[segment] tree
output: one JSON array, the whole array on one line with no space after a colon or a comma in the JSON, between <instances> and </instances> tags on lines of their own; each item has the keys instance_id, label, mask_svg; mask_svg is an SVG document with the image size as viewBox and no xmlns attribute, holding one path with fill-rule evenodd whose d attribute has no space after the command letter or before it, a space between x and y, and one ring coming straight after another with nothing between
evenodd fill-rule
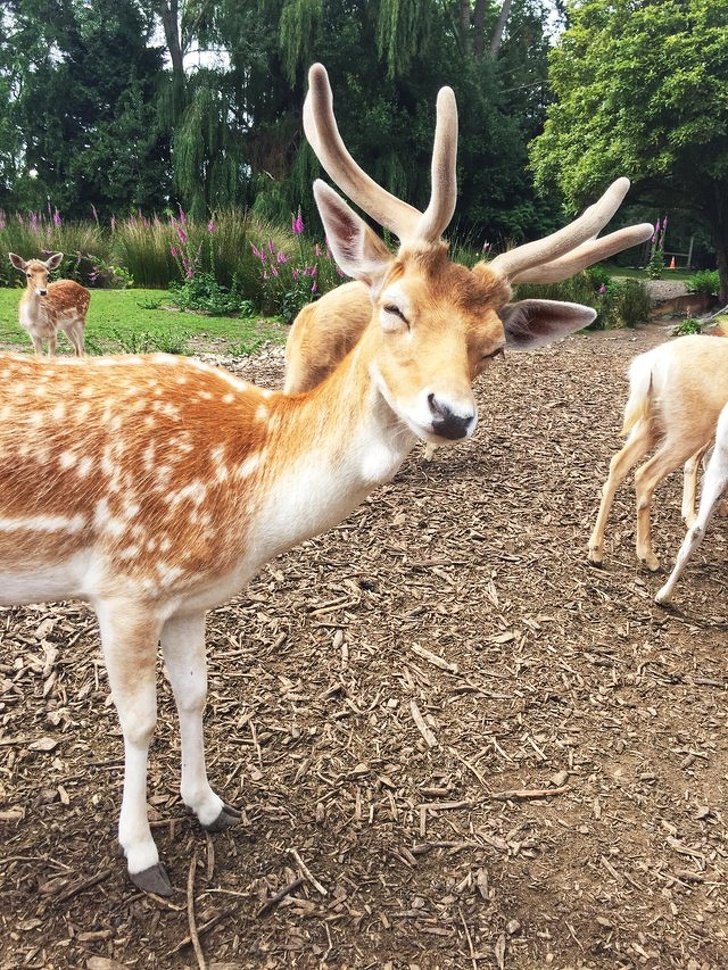
<instances>
[{"instance_id":1,"label":"tree","mask_svg":"<svg viewBox=\"0 0 728 970\"><path fill-rule=\"evenodd\" d=\"M607 181L623 173L636 181L637 194L687 209L709 229L716 253L723 301L728 301L728 29L728 0L572 0L566 5L571 24L550 59L550 80L556 100L549 109L544 133L532 143L531 156L538 184L543 190L556 184L569 204L575 206L601 189Z\"/></svg>"},{"instance_id":2,"label":"tree","mask_svg":"<svg viewBox=\"0 0 728 970\"><path fill-rule=\"evenodd\" d=\"M13 197L16 205L51 202L69 216L89 216L92 203L101 215L137 206L150 207L168 182L165 146L156 129L156 90L162 66L160 51L149 43L154 22L145 17L136 0L96 0L92 5L79 0L7 0L4 22L8 37L0 47L0 87L7 85L10 97L0 110L0 129L8 125L12 132Z\"/></svg>"}]
</instances>

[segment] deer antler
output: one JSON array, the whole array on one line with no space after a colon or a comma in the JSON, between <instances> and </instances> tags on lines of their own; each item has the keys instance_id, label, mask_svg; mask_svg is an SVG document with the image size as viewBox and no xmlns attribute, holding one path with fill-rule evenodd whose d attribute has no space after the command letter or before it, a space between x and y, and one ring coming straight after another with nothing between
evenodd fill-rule
<instances>
[{"instance_id":1,"label":"deer antler","mask_svg":"<svg viewBox=\"0 0 728 970\"><path fill-rule=\"evenodd\" d=\"M596 262L620 251L645 241L653 234L652 224L644 223L626 227L599 239L597 235L618 209L630 186L629 179L622 177L613 182L599 200L588 208L572 223L545 238L519 246L495 257L487 266L513 282L527 282L542 283L559 281Z\"/></svg>"},{"instance_id":2,"label":"deer antler","mask_svg":"<svg viewBox=\"0 0 728 970\"><path fill-rule=\"evenodd\" d=\"M340 135L333 111L333 98L326 70L321 64L314 64L309 71L309 90L304 104L303 121L307 138L324 169L345 194L380 225L389 229L404 243L420 240L435 243L449 223L455 210L457 189L456 176L456 160L458 127L456 102L452 89L445 87L440 90L437 100L437 117L431 169L432 179L431 199L424 213L394 196L371 179L351 157Z\"/></svg>"}]
</instances>

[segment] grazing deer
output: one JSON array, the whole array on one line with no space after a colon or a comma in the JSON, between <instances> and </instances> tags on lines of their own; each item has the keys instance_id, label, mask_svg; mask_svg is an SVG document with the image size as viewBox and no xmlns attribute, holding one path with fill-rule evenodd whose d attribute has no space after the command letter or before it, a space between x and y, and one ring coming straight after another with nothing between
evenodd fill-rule
<instances>
[{"instance_id":1,"label":"grazing deer","mask_svg":"<svg viewBox=\"0 0 728 970\"><path fill-rule=\"evenodd\" d=\"M45 261L33 259L27 262L12 252L8 254L11 264L26 276L27 285L19 306L19 318L21 326L29 332L36 355L43 355L43 341L47 341L49 357L55 356L57 343L57 333L59 329L65 333L77 357L84 356L84 332L91 293L86 288L71 280L60 280L48 283L49 274L59 266L64 253L55 253Z\"/></svg>"},{"instance_id":2,"label":"grazing deer","mask_svg":"<svg viewBox=\"0 0 728 970\"><path fill-rule=\"evenodd\" d=\"M688 561L702 542L716 507L728 484L728 404L726 404L719 415L716 431L714 448L706 468L698 514L688 531L678 552L675 564L669 578L656 595L656 603L665 604L670 601L676 585Z\"/></svg>"},{"instance_id":3,"label":"grazing deer","mask_svg":"<svg viewBox=\"0 0 728 970\"><path fill-rule=\"evenodd\" d=\"M18 356L0 357L0 601L9 604L74 597L88 601L97 614L109 681L124 736L125 774L118 834L132 881L143 890L166 894L172 891L149 828L146 797L148 751L156 720L155 662L159 641L181 720L181 797L206 829L216 831L234 824L238 815L208 784L201 720L206 701L205 614L240 590L266 561L343 520L374 487L391 479L417 440L450 443L472 436L478 419L471 383L474 374L506 344L536 345L587 325L595 313L575 304L529 301L507 307L510 276L566 251L564 245L538 245L500 271L482 265L476 272L448 262L440 235L452 216L455 200L456 108L451 90L440 91L433 163L432 200L423 214L375 186L343 150L333 116L326 72L319 64L312 68L305 112L307 134L318 154L346 191L357 184L356 196L381 223L396 228L404 244L396 256L329 186L317 180L313 192L334 255L343 270L370 288L370 322L354 350L312 392L290 395L261 389L193 359L159 355L43 362ZM593 233L592 223L582 227L585 239Z\"/></svg>"},{"instance_id":4,"label":"grazing deer","mask_svg":"<svg viewBox=\"0 0 728 970\"><path fill-rule=\"evenodd\" d=\"M672 340L636 357L629 367L630 392L625 408L622 435L628 436L625 444L612 458L588 552L589 562L598 565L603 561L606 523L616 490L632 467L658 445L656 453L635 472L635 484L637 507L636 552L638 558L651 570L658 570L659 563L651 544L651 507L654 490L666 476L686 463L682 511L689 525L694 520L695 482L699 461L713 439L719 414L728 400L728 342L723 338L700 335L688 335Z\"/></svg>"}]
</instances>

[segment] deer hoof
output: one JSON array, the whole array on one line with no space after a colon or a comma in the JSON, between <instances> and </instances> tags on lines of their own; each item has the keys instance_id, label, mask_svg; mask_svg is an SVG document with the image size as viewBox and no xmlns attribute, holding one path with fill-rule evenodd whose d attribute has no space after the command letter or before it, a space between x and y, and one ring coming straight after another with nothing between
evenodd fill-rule
<instances>
[{"instance_id":1,"label":"deer hoof","mask_svg":"<svg viewBox=\"0 0 728 970\"><path fill-rule=\"evenodd\" d=\"M217 818L211 823L202 827L206 832L215 833L221 832L237 824L241 816L241 812L233 807L225 803L223 808Z\"/></svg>"},{"instance_id":2,"label":"deer hoof","mask_svg":"<svg viewBox=\"0 0 728 970\"><path fill-rule=\"evenodd\" d=\"M173 891L170 881L163 866L159 863L138 873L129 873L130 880L140 889L144 892L162 896L168 896L172 895Z\"/></svg>"}]
</instances>

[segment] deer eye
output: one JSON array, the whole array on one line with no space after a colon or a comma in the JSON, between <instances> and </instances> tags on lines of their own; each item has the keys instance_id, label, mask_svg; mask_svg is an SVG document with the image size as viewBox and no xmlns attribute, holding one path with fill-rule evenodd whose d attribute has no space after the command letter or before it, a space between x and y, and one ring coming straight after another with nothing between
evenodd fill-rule
<instances>
[{"instance_id":1,"label":"deer eye","mask_svg":"<svg viewBox=\"0 0 728 970\"><path fill-rule=\"evenodd\" d=\"M504 347L500 346L495 350L482 356L481 360L491 360L504 355Z\"/></svg>"},{"instance_id":2,"label":"deer eye","mask_svg":"<svg viewBox=\"0 0 728 970\"><path fill-rule=\"evenodd\" d=\"M409 326L409 323L407 319L404 314L398 306L394 304L387 304L383 306L384 312L392 315L396 317Z\"/></svg>"}]
</instances>

